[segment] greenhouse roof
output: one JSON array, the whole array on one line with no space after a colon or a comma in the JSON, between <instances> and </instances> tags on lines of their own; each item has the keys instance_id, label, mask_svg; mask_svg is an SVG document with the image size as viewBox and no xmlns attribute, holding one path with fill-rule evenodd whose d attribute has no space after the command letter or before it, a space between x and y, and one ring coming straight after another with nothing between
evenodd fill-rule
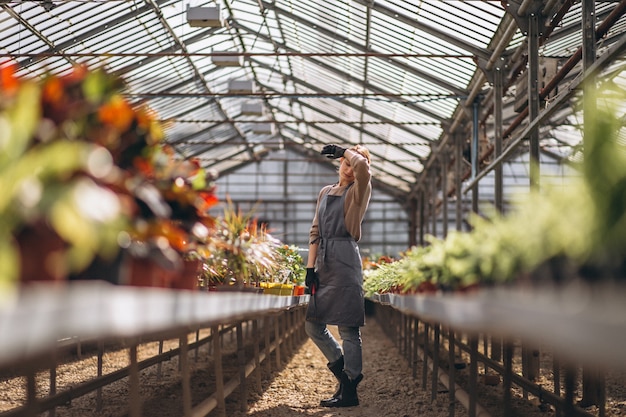
<instances>
[{"instance_id":1,"label":"greenhouse roof","mask_svg":"<svg viewBox=\"0 0 626 417\"><path fill-rule=\"evenodd\" d=\"M544 68L561 66L582 46L581 3L576 1L494 1L308 0L227 0L43 1L0 1L0 44L2 60L18 62L22 76L67 73L76 63L105 68L122 76L127 83L125 94L133 103L147 103L165 123L168 140L183 158L198 158L204 166L224 175L245 164L271 157L271 150L287 147L310 159L331 164L318 153L326 143L363 144L371 151L374 184L401 199L411 194L431 155L452 132L466 132L472 124L471 103L481 103L479 116L487 138L491 135L489 70L506 70L504 127L520 116L514 111L515 81L526 62L526 37L510 11L523 16L536 11L544 23L539 52ZM567 104L541 127L542 149L563 158L572 158L581 138L574 109ZM597 26L611 20L598 45L599 54L623 37L626 22L623 18L624 2L595 2ZM580 63L563 80L572 81L580 72Z\"/></svg>"}]
</instances>

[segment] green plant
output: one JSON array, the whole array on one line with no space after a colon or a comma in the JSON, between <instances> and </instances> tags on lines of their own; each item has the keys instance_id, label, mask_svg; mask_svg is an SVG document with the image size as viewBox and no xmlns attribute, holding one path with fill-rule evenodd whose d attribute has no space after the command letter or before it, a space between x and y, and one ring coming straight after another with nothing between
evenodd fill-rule
<instances>
[{"instance_id":1,"label":"green plant","mask_svg":"<svg viewBox=\"0 0 626 417\"><path fill-rule=\"evenodd\" d=\"M292 283L298 285L303 285L305 277L306 271L303 258L300 254L300 248L294 245L288 245L284 244L277 247L277 251L280 257L279 260L280 276L280 281Z\"/></svg>"},{"instance_id":2,"label":"green plant","mask_svg":"<svg viewBox=\"0 0 626 417\"><path fill-rule=\"evenodd\" d=\"M253 219L253 211L245 213L234 207L232 201L228 199L222 216L215 219L214 226L214 231L203 244L205 278L210 286L216 283L231 283L239 287L249 284L271 279L279 268L279 255L277 251L280 242L269 234L265 228L258 225L257 221Z\"/></svg>"},{"instance_id":3,"label":"green plant","mask_svg":"<svg viewBox=\"0 0 626 417\"><path fill-rule=\"evenodd\" d=\"M0 200L0 285L10 285L18 279L64 279L71 274L79 274L95 260L115 259L121 247L150 247L169 252L176 250L181 257L188 250L193 250L196 242L210 233L211 220L207 210L216 203L210 179L196 161L176 158L171 150L162 144L163 132L153 113L147 107L130 105L121 95L124 81L99 69L91 70L79 66L65 76L47 76L40 80L17 79L12 66L0 66L0 186L3 190ZM43 247L35 236L47 236L58 241L56 247Z\"/></svg>"},{"instance_id":4,"label":"green plant","mask_svg":"<svg viewBox=\"0 0 626 417\"><path fill-rule=\"evenodd\" d=\"M99 113L118 97L112 90L116 83L98 72L89 73L79 68L65 77L48 77L41 82L13 77L13 67L4 66L0 70L0 184L3 190L0 200L0 284L9 285L24 274L24 259L30 258L30 262L41 261L46 273L57 278L65 277L68 273L85 268L95 256L112 257L117 252L119 235L128 229L129 209L115 189L117 185L117 167L113 145L103 140L119 138L121 126L109 124ZM54 254L38 253L36 247L24 248L18 244L21 237L38 228L47 228L61 240L64 246ZM137 114L131 111L131 123Z\"/></svg>"},{"instance_id":5,"label":"green plant","mask_svg":"<svg viewBox=\"0 0 626 417\"><path fill-rule=\"evenodd\" d=\"M427 236L428 246L411 248L401 260L386 268L382 267L368 274L365 284L366 293L394 290L410 292L427 283L440 290L456 290L472 286L514 282L521 277L527 276L546 265L550 267L547 275L538 279L563 279L564 275L577 276L589 280L626 279L626 170L626 149L619 135L623 120L618 111L626 98L624 92L609 88L597 90L592 100L596 105L586 117L585 159L581 167L581 176L570 179L569 184L561 189L545 186L540 190L533 190L524 198L519 200L506 216L494 215L490 220L476 216L469 219L473 229L468 233L452 232L444 239Z\"/></svg>"}]
</instances>

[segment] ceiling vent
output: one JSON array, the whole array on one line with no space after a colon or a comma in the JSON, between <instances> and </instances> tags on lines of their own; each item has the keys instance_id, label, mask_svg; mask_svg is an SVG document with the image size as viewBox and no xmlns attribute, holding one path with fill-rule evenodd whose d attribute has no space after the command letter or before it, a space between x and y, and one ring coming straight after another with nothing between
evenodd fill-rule
<instances>
[{"instance_id":1,"label":"ceiling vent","mask_svg":"<svg viewBox=\"0 0 626 417\"><path fill-rule=\"evenodd\" d=\"M229 81L229 85L228 89L229 93L238 94L249 94L254 93L254 84L252 80L242 80L232 79Z\"/></svg>"},{"instance_id":2,"label":"ceiling vent","mask_svg":"<svg viewBox=\"0 0 626 417\"><path fill-rule=\"evenodd\" d=\"M252 124L252 132L255 134L274 134L274 124L269 122L258 122Z\"/></svg>"},{"instance_id":3,"label":"ceiling vent","mask_svg":"<svg viewBox=\"0 0 626 417\"><path fill-rule=\"evenodd\" d=\"M221 13L220 6L206 7L187 7L187 20L189 25L193 27L224 27L224 20Z\"/></svg>"},{"instance_id":4,"label":"ceiling vent","mask_svg":"<svg viewBox=\"0 0 626 417\"><path fill-rule=\"evenodd\" d=\"M241 114L248 116L262 116L264 113L264 106L262 102L258 101L245 101L241 106Z\"/></svg>"},{"instance_id":5,"label":"ceiling vent","mask_svg":"<svg viewBox=\"0 0 626 417\"><path fill-rule=\"evenodd\" d=\"M217 66L232 67L239 67L243 66L243 56L234 54L228 55L220 55L218 51L218 54L211 56L212 63Z\"/></svg>"}]
</instances>

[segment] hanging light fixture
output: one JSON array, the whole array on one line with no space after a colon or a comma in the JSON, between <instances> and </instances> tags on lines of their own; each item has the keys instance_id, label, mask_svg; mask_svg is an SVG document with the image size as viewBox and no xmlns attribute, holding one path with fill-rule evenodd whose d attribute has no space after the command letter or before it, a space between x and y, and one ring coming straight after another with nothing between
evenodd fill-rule
<instances>
[{"instance_id":1,"label":"hanging light fixture","mask_svg":"<svg viewBox=\"0 0 626 417\"><path fill-rule=\"evenodd\" d=\"M242 103L241 108L241 115L250 116L260 116L264 115L264 104L260 101L249 100Z\"/></svg>"},{"instance_id":2,"label":"hanging light fixture","mask_svg":"<svg viewBox=\"0 0 626 417\"><path fill-rule=\"evenodd\" d=\"M226 55L218 53L216 55L214 50L212 51L211 59L213 64L217 66L232 67L239 67L243 66L243 55L231 54Z\"/></svg>"},{"instance_id":3,"label":"hanging light fixture","mask_svg":"<svg viewBox=\"0 0 626 417\"><path fill-rule=\"evenodd\" d=\"M228 89L229 93L238 94L252 94L255 90L253 81L245 79L244 80L234 79L230 79L229 82L229 87Z\"/></svg>"},{"instance_id":4,"label":"hanging light fixture","mask_svg":"<svg viewBox=\"0 0 626 417\"><path fill-rule=\"evenodd\" d=\"M257 122L252 124L252 132L255 134L274 134L274 124L270 122Z\"/></svg>"},{"instance_id":5,"label":"hanging light fixture","mask_svg":"<svg viewBox=\"0 0 626 417\"><path fill-rule=\"evenodd\" d=\"M224 20L222 16L220 5L208 7L189 7L189 4L187 7L187 21L190 26L195 27L224 27Z\"/></svg>"}]
</instances>

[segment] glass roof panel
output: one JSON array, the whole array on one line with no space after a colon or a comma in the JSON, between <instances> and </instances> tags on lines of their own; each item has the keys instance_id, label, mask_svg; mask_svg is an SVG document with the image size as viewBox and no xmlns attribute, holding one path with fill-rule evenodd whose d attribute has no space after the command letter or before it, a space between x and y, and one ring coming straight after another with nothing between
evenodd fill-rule
<instances>
[{"instance_id":1,"label":"glass roof panel","mask_svg":"<svg viewBox=\"0 0 626 417\"><path fill-rule=\"evenodd\" d=\"M277 0L270 2L243 0L72 1L30 2L0 1L0 65L9 60L19 65L19 74L41 76L48 72L66 74L75 63L104 67L123 76L127 83L126 94L132 102L148 104L166 123L168 140L185 156L200 155L206 166L227 171L264 156L269 147L288 141L307 153L325 142L364 143L372 152L377 182L408 192L437 142L448 134L442 127L456 124L457 132L472 124L462 106L471 93L486 101L483 111L490 112L489 94L482 94L491 87L475 63L490 58L511 20L500 1L425 0L421 1L385 0L373 2L362 0ZM541 56L558 58L559 69L581 45L581 2L574 2L540 50ZM567 148L580 143L571 109L556 112L541 130L543 149L557 155L567 155ZM186 20L186 6L213 6L219 4L226 24L221 27L192 27ZM525 66L525 36L519 29L504 46L517 61L511 65ZM597 45L599 55L620 39L626 29L626 19L622 16ZM252 98L263 102L266 112L259 116L241 115L241 103ZM217 66L212 55L240 52L243 66ZM595 2L597 26L606 20L618 2ZM516 89L506 89L505 123L512 123L520 114L511 111ZM253 93L228 91L231 80L250 80L256 88ZM258 133L255 128L257 122L274 123L275 133ZM582 68L580 63L562 83L562 92Z\"/></svg>"},{"instance_id":2,"label":"glass roof panel","mask_svg":"<svg viewBox=\"0 0 626 417\"><path fill-rule=\"evenodd\" d=\"M499 1L482 2L453 0L447 1L435 0L415 2L408 1L393 0L376 2L382 8L391 10L394 14L390 17L403 17L409 20L419 22L458 38L463 42L476 47L486 47L498 25L504 13ZM433 39L431 35L423 33L419 35L425 43L431 45L442 44L441 40ZM489 4L496 7L486 7L483 3Z\"/></svg>"}]
</instances>

